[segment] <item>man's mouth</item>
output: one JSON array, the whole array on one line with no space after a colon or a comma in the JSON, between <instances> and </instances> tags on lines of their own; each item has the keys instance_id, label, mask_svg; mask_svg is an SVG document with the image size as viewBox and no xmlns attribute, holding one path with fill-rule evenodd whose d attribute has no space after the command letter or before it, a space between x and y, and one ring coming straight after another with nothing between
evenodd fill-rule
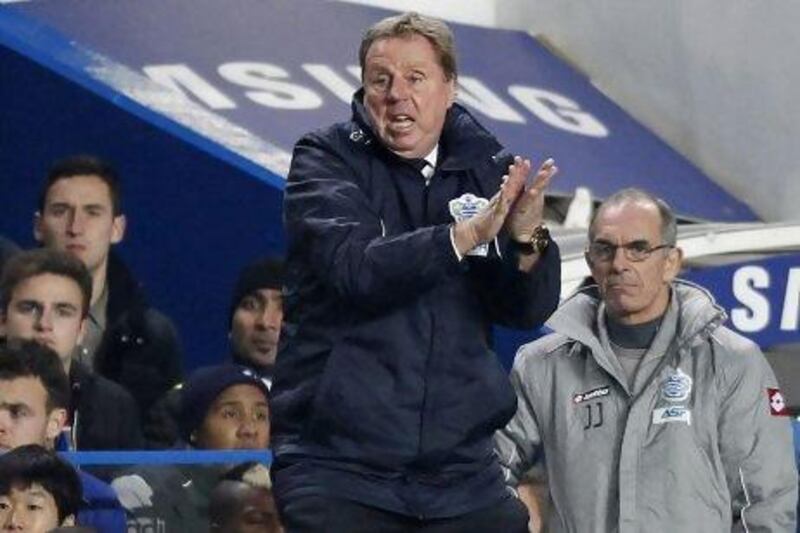
<instances>
[{"instance_id":1,"label":"man's mouth","mask_svg":"<svg viewBox=\"0 0 800 533\"><path fill-rule=\"evenodd\" d=\"M260 352L270 352L275 349L276 344L273 340L264 338L255 338L251 340L253 344Z\"/></svg>"},{"instance_id":2,"label":"man's mouth","mask_svg":"<svg viewBox=\"0 0 800 533\"><path fill-rule=\"evenodd\" d=\"M389 123L392 129L396 129L401 130L410 128L415 122L413 118L405 114L391 115L390 118Z\"/></svg>"},{"instance_id":3,"label":"man's mouth","mask_svg":"<svg viewBox=\"0 0 800 533\"><path fill-rule=\"evenodd\" d=\"M34 339L38 344L43 345L50 347L54 346L54 340L50 337L37 336Z\"/></svg>"}]
</instances>

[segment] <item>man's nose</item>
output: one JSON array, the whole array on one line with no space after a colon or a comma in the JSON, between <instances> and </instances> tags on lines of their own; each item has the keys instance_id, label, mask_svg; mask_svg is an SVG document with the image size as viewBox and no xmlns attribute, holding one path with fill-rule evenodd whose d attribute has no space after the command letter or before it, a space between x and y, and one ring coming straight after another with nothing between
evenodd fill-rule
<instances>
[{"instance_id":1,"label":"man's nose","mask_svg":"<svg viewBox=\"0 0 800 533\"><path fill-rule=\"evenodd\" d=\"M618 271L622 271L627 269L629 265L629 261L626 256L626 252L624 247L620 246L614 249L614 254L611 260L611 265L613 270Z\"/></svg>"},{"instance_id":2,"label":"man's nose","mask_svg":"<svg viewBox=\"0 0 800 533\"><path fill-rule=\"evenodd\" d=\"M391 100L402 100L407 99L410 91L410 85L403 77L397 77L392 80L389 90L388 94Z\"/></svg>"},{"instance_id":3,"label":"man's nose","mask_svg":"<svg viewBox=\"0 0 800 533\"><path fill-rule=\"evenodd\" d=\"M25 527L25 522L24 513L16 506L12 506L7 512L5 519L3 521L3 531L22 531Z\"/></svg>"},{"instance_id":4,"label":"man's nose","mask_svg":"<svg viewBox=\"0 0 800 533\"><path fill-rule=\"evenodd\" d=\"M83 233L85 224L85 219L78 210L72 210L70 214L68 219L67 230L69 234L74 235L78 235Z\"/></svg>"},{"instance_id":5,"label":"man's nose","mask_svg":"<svg viewBox=\"0 0 800 533\"><path fill-rule=\"evenodd\" d=\"M259 314L257 319L258 325L265 329L280 329L282 318L282 313L278 310L271 306L265 306Z\"/></svg>"},{"instance_id":6,"label":"man's nose","mask_svg":"<svg viewBox=\"0 0 800 533\"><path fill-rule=\"evenodd\" d=\"M242 423L239 428L239 433L240 437L247 438L254 438L258 435L259 429L259 421L251 417L245 419Z\"/></svg>"},{"instance_id":7,"label":"man's nose","mask_svg":"<svg viewBox=\"0 0 800 533\"><path fill-rule=\"evenodd\" d=\"M42 331L48 331L52 330L53 325L52 316L52 311L48 309L39 309L36 314L36 319L35 326L37 330Z\"/></svg>"}]
</instances>

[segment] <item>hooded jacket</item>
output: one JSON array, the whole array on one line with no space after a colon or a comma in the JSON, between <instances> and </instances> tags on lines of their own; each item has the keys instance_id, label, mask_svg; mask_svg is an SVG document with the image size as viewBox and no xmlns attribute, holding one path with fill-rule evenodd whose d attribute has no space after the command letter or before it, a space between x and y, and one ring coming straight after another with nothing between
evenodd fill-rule
<instances>
[{"instance_id":1,"label":"hooded jacket","mask_svg":"<svg viewBox=\"0 0 800 533\"><path fill-rule=\"evenodd\" d=\"M555 332L520 349L511 376L518 396L518 413L497 437L497 449L511 485L516 485L530 468L544 460L553 508L550 526L552 531L591 532L724 532L733 530L795 532L797 480L790 425L786 416L775 416L777 380L757 345L721 325L727 317L703 288L678 280L672 286L670 307L648 352L644 355L631 387L610 346L605 323L605 306L589 292L580 292L565 302L547 323Z\"/></svg>"},{"instance_id":2,"label":"hooded jacket","mask_svg":"<svg viewBox=\"0 0 800 533\"><path fill-rule=\"evenodd\" d=\"M488 199L498 191L510 159L497 141L463 108L455 104L448 113L440 141L438 163L428 186L414 165L387 150L371 130L358 92L351 120L305 136L296 145L285 194L284 212L288 243L284 322L272 391L272 443L275 454L276 499L280 502L306 486L302 479L314 480L335 495L402 514L426 517L453 516L488 505L507 495L492 448L492 434L514 414L515 400L506 373L490 348L491 323L529 329L542 323L556 307L560 288L559 248L551 244L530 274L518 271L516 254L503 235L484 257L468 256L460 263L451 244L449 202L469 194Z\"/></svg>"}]
</instances>

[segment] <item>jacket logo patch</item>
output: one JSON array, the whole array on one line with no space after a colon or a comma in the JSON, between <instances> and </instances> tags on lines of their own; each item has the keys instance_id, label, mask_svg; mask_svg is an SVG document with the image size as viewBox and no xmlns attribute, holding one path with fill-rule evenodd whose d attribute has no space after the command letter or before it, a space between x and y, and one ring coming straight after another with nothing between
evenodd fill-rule
<instances>
[{"instance_id":1,"label":"jacket logo patch","mask_svg":"<svg viewBox=\"0 0 800 533\"><path fill-rule=\"evenodd\" d=\"M466 193L449 201L448 205L450 214L454 218L455 222L465 221L474 216L490 202L487 199L476 196L470 193ZM488 254L488 243L484 243L479 245L468 252L467 255L486 257Z\"/></svg>"},{"instance_id":2,"label":"jacket logo patch","mask_svg":"<svg viewBox=\"0 0 800 533\"><path fill-rule=\"evenodd\" d=\"M774 416L791 416L783 395L778 388L767 388L767 395L769 400L770 414Z\"/></svg>"},{"instance_id":3,"label":"jacket logo patch","mask_svg":"<svg viewBox=\"0 0 800 533\"><path fill-rule=\"evenodd\" d=\"M691 410L684 406L671 406L667 407L654 409L652 423L655 424L660 424L674 422L682 422L691 425Z\"/></svg>"},{"instance_id":4,"label":"jacket logo patch","mask_svg":"<svg viewBox=\"0 0 800 533\"><path fill-rule=\"evenodd\" d=\"M591 390L586 392L575 394L573 397L573 402L577 404L597 398L603 397L608 395L610 391L610 387L606 386Z\"/></svg>"},{"instance_id":5,"label":"jacket logo patch","mask_svg":"<svg viewBox=\"0 0 800 533\"><path fill-rule=\"evenodd\" d=\"M692 390L692 379L679 368L674 372L661 382L661 394L662 398L670 402L682 402L687 400Z\"/></svg>"}]
</instances>

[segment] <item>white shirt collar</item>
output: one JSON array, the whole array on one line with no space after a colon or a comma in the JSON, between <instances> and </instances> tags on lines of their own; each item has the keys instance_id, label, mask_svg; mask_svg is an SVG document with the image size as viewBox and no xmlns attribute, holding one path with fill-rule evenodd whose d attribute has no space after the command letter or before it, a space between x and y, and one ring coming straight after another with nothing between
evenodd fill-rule
<instances>
[{"instance_id":1,"label":"white shirt collar","mask_svg":"<svg viewBox=\"0 0 800 533\"><path fill-rule=\"evenodd\" d=\"M435 168L438 160L438 143L428 155L423 158L432 168Z\"/></svg>"}]
</instances>

